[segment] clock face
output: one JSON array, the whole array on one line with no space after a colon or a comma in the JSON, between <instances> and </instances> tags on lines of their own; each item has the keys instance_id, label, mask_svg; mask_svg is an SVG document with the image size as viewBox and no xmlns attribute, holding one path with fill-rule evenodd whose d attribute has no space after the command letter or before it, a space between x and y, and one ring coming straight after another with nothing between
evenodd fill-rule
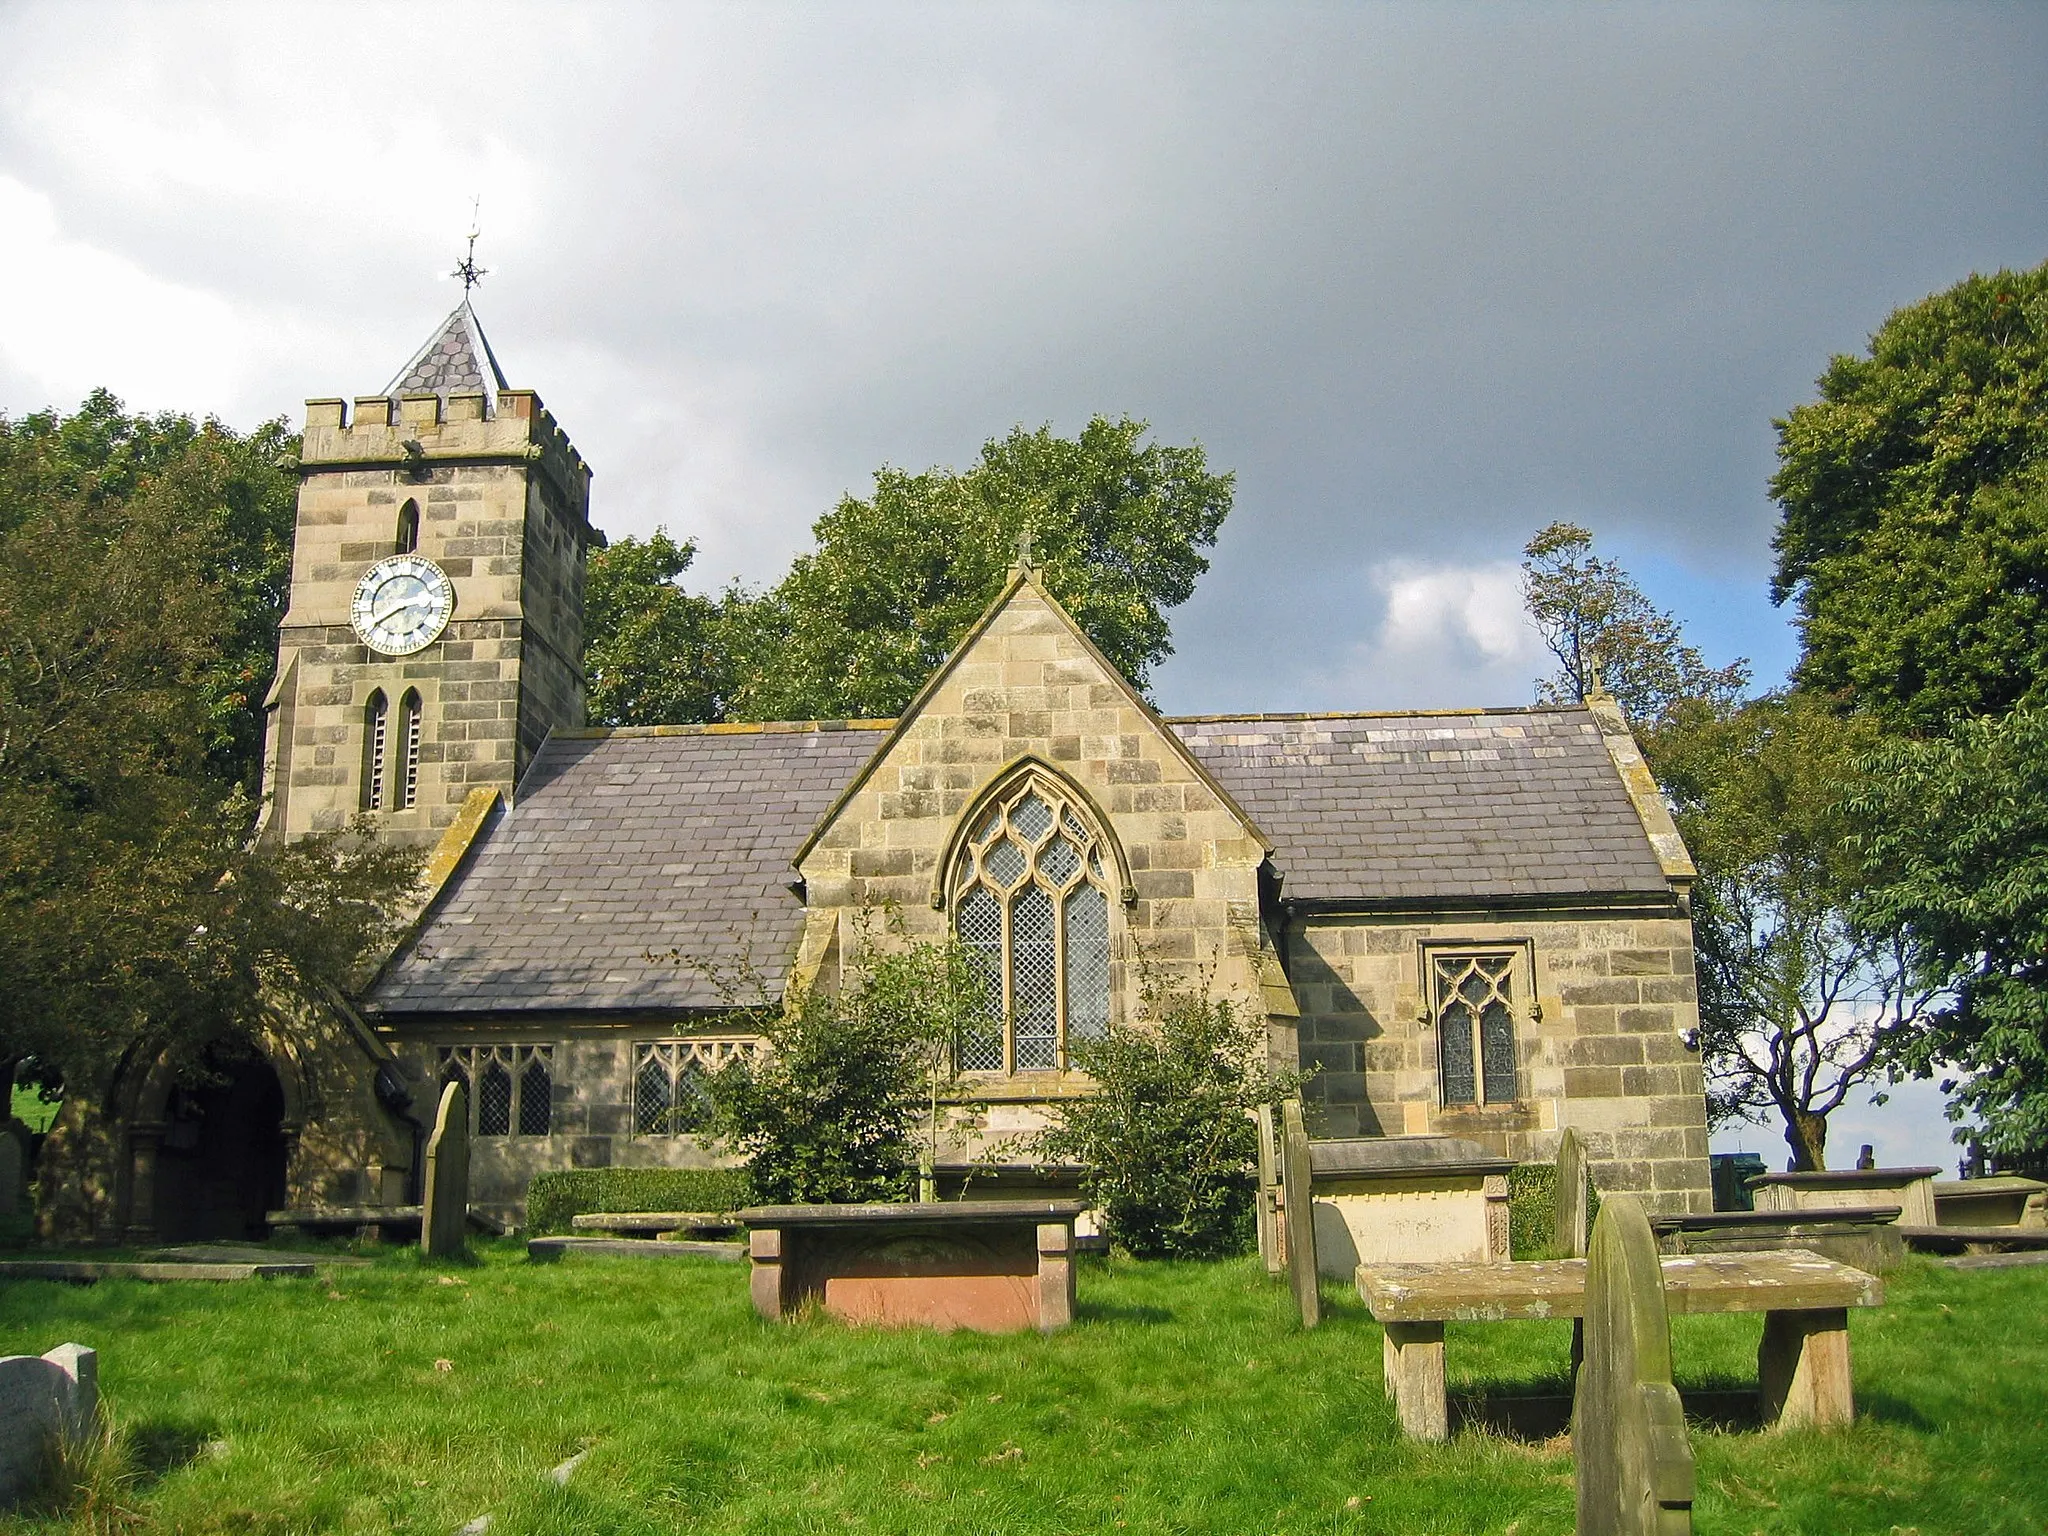
<instances>
[{"instance_id":1,"label":"clock face","mask_svg":"<svg viewBox=\"0 0 2048 1536\"><path fill-rule=\"evenodd\" d=\"M450 580L433 561L417 555L398 555L379 560L363 575L354 595L351 617L354 631L368 647L383 654L399 656L417 653L438 638L452 614L455 594Z\"/></svg>"}]
</instances>

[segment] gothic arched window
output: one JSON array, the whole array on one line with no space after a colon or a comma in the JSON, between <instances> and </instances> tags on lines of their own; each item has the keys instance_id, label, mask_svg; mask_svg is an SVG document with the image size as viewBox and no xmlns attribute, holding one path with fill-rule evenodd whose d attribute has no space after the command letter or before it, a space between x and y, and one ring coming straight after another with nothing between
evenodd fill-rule
<instances>
[{"instance_id":1,"label":"gothic arched window","mask_svg":"<svg viewBox=\"0 0 2048 1536\"><path fill-rule=\"evenodd\" d=\"M1110 1016L1110 947L1108 885L1102 840L1083 809L1050 779L1030 773L982 811L955 864L953 916L960 940L976 958L989 990L991 1011L1005 1022L1000 1033L961 1042L959 1062L964 1071L1053 1071L1069 1066L1072 1044L1104 1033Z\"/></svg>"},{"instance_id":2,"label":"gothic arched window","mask_svg":"<svg viewBox=\"0 0 2048 1536\"><path fill-rule=\"evenodd\" d=\"M398 809L411 809L416 805L422 732L422 703L417 691L407 690L401 703L402 733L402 756L399 761L394 802Z\"/></svg>"},{"instance_id":3,"label":"gothic arched window","mask_svg":"<svg viewBox=\"0 0 2048 1536\"><path fill-rule=\"evenodd\" d=\"M418 548L420 512L416 501L408 499L401 508L397 525L396 554L413 554Z\"/></svg>"},{"instance_id":4,"label":"gothic arched window","mask_svg":"<svg viewBox=\"0 0 2048 1536\"><path fill-rule=\"evenodd\" d=\"M373 693L365 705L364 722L364 748L360 803L363 810L382 810L386 803L387 755L388 738L388 706L385 694L380 690Z\"/></svg>"}]
</instances>

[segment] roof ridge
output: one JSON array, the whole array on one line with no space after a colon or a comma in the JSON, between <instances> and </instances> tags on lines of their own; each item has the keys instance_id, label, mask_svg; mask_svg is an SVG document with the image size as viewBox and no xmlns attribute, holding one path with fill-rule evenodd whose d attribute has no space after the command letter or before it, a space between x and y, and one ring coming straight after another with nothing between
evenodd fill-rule
<instances>
[{"instance_id":1,"label":"roof ridge","mask_svg":"<svg viewBox=\"0 0 2048 1536\"><path fill-rule=\"evenodd\" d=\"M1521 716L1586 712L1584 704L1570 704L1360 711L1195 714L1163 716L1169 726L1212 723L1322 721L1410 718L1460 718L1490 716Z\"/></svg>"},{"instance_id":2,"label":"roof ridge","mask_svg":"<svg viewBox=\"0 0 2048 1536\"><path fill-rule=\"evenodd\" d=\"M659 737L779 734L844 731L880 731L892 728L897 722L893 719L851 718L801 721L735 722L644 726L557 728L550 733L554 739L583 740L633 739Z\"/></svg>"}]
</instances>

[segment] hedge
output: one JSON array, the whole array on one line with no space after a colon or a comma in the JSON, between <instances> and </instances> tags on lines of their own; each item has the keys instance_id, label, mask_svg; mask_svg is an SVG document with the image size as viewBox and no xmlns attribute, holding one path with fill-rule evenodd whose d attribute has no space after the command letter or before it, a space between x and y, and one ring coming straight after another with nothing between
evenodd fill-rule
<instances>
[{"instance_id":1,"label":"hedge","mask_svg":"<svg viewBox=\"0 0 2048 1536\"><path fill-rule=\"evenodd\" d=\"M595 1212L619 1213L661 1211L722 1212L738 1209L752 1202L745 1169L686 1169L615 1167L611 1168L544 1171L534 1176L527 1191L527 1231L536 1235L569 1230L573 1216Z\"/></svg>"},{"instance_id":2,"label":"hedge","mask_svg":"<svg viewBox=\"0 0 2048 1536\"><path fill-rule=\"evenodd\" d=\"M1560 1257L1551 1250L1555 1224L1556 1169L1554 1163L1527 1163L1518 1165L1509 1173L1510 1240L1511 1255L1515 1260ZM1589 1179L1589 1224L1598 1211L1600 1195Z\"/></svg>"}]
</instances>

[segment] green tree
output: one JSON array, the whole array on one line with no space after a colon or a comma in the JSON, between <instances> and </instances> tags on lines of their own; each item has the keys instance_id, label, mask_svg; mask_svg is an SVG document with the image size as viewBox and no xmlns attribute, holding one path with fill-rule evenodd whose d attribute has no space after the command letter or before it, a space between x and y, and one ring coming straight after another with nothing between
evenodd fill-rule
<instances>
[{"instance_id":1,"label":"green tree","mask_svg":"<svg viewBox=\"0 0 2048 1536\"><path fill-rule=\"evenodd\" d=\"M2048 1145L2048 708L2025 706L2002 718L1962 720L1943 739L1892 739L1873 753L1851 809L1862 827L1857 841L1872 883L1862 902L1867 924L1908 928L1923 948L1923 984L1948 988L1946 1003L1901 1054L1906 1065L1923 1077L1943 1074L1952 1120L1976 1116L1979 1139L2009 1155Z\"/></svg>"},{"instance_id":2,"label":"green tree","mask_svg":"<svg viewBox=\"0 0 2048 1536\"><path fill-rule=\"evenodd\" d=\"M1795 692L1770 695L1729 711L1698 701L1682 704L1644 742L1700 874L1692 893L1703 1059L1708 1079L1710 1119L1718 1123L1777 1117L1798 1170L1824 1168L1828 1118L1854 1091L1872 1087L1916 1044L1938 988L1924 981L1910 932L1898 921L1872 926L1858 907L1864 871L1855 851L1849 803L1860 787L1859 755L1875 743L1868 719L1840 717L1821 700Z\"/></svg>"},{"instance_id":3,"label":"green tree","mask_svg":"<svg viewBox=\"0 0 2048 1536\"><path fill-rule=\"evenodd\" d=\"M1244 1251L1253 1237L1256 1153L1256 1109L1298 1092L1302 1074L1270 1067L1263 1022L1227 1000L1147 981L1144 1019L1114 1022L1102 1037L1076 1046L1076 1062L1097 1083L1096 1093L1055 1105L1051 1124L1034 1142L1041 1156L1081 1164L1083 1194L1102 1212L1112 1238L1140 1257L1208 1258Z\"/></svg>"},{"instance_id":4,"label":"green tree","mask_svg":"<svg viewBox=\"0 0 2048 1536\"><path fill-rule=\"evenodd\" d=\"M1975 276L1890 316L1871 338L1866 356L1836 356L1818 382L1819 397L1777 421L1779 466L1770 488L1782 508L1773 596L1797 600L1804 645L1798 677L1806 685L1922 735L1959 716L2000 713L2021 702L2039 702L2048 668L2048 264L2027 271Z\"/></svg>"},{"instance_id":5,"label":"green tree","mask_svg":"<svg viewBox=\"0 0 2048 1536\"><path fill-rule=\"evenodd\" d=\"M279 419L242 436L211 419L201 424L182 414L129 415L111 393L98 389L69 417L48 411L0 421L0 535L10 535L55 505L118 509L143 492L166 508L179 528L181 553L210 592L217 619L209 654L191 659L189 680L205 707L199 730L211 773L255 791L262 748L262 703L274 674L278 624L288 597L295 516L297 439Z\"/></svg>"},{"instance_id":6,"label":"green tree","mask_svg":"<svg viewBox=\"0 0 2048 1536\"><path fill-rule=\"evenodd\" d=\"M893 924L887 945L875 944L864 921L858 925L854 959L840 988L798 987L757 1011L767 1050L759 1059L737 1057L707 1081L713 1132L745 1158L755 1198L772 1203L896 1201L908 1198L914 1174L928 1198L957 1045L962 1035L989 1027L986 989L967 952L958 943L909 942Z\"/></svg>"},{"instance_id":7,"label":"green tree","mask_svg":"<svg viewBox=\"0 0 2048 1536\"><path fill-rule=\"evenodd\" d=\"M0 1059L32 1054L43 1068L82 1081L137 1039L151 1038L192 1060L206 1046L256 1022L268 986L343 984L360 956L388 931L386 915L412 882L415 858L344 836L260 851L248 843L256 806L241 787L230 722L245 711L223 662L243 640L249 574L224 557L224 485L245 483L227 434L199 428L172 450L96 455L65 447L62 435L79 424L51 419L9 432L0 514L0 976ZM88 401L88 425L112 419Z\"/></svg>"},{"instance_id":8,"label":"green tree","mask_svg":"<svg viewBox=\"0 0 2048 1536\"><path fill-rule=\"evenodd\" d=\"M647 541L623 537L591 556L584 593L589 717L598 725L661 725L724 721L735 690L735 658L728 612L745 608L746 596L734 590L724 602L686 592L678 580L694 561L697 549L693 541L675 542L659 527Z\"/></svg>"},{"instance_id":9,"label":"green tree","mask_svg":"<svg viewBox=\"0 0 2048 1536\"><path fill-rule=\"evenodd\" d=\"M628 539L593 560L588 631L595 716L620 725L799 718L891 717L900 713L999 591L1026 535L1044 580L1110 660L1141 687L1172 648L1166 610L1188 600L1232 501L1232 475L1209 473L1202 448L1147 443L1141 420L1096 418L1074 439L1021 428L988 443L969 469L879 470L868 498L847 497L813 526L815 543L776 586L758 595L732 586L717 600L685 594L677 583L695 551L659 533L644 545Z\"/></svg>"},{"instance_id":10,"label":"green tree","mask_svg":"<svg viewBox=\"0 0 2048 1536\"><path fill-rule=\"evenodd\" d=\"M1685 642L1677 619L1654 605L1620 564L1595 554L1592 534L1577 525L1557 521L1538 531L1525 546L1522 585L1525 607L1559 668L1537 685L1539 702L1580 703L1603 684L1634 722L1660 721L1680 700L1706 700L1718 706L1732 705L1748 684L1749 672L1744 658L1718 669L1709 667L1697 649Z\"/></svg>"}]
</instances>

